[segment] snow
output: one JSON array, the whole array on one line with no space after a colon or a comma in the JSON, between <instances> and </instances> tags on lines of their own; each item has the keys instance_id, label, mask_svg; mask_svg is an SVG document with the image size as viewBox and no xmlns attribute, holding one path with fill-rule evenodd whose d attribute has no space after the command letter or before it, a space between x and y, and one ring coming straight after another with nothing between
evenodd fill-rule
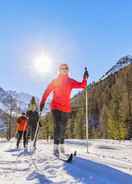
<instances>
[{"instance_id":1,"label":"snow","mask_svg":"<svg viewBox=\"0 0 132 184\"><path fill-rule=\"evenodd\" d=\"M48 143L44 140L39 140L37 146L38 147L36 152L33 156L30 151L31 143L29 145L28 152L24 152L21 144L21 149L15 151L15 139L13 139L9 142L1 138L0 143L1 146L0 151L0 181L2 181L2 184L54 184L52 183L59 184L132 184L132 159L131 155L132 145L132 141L122 141L122 142L110 140L89 140L89 154L86 153L86 140L66 140L66 151L70 153L76 150L77 152L77 157L74 159L72 164L68 164L55 158L52 154L53 143Z\"/></svg>"}]
</instances>

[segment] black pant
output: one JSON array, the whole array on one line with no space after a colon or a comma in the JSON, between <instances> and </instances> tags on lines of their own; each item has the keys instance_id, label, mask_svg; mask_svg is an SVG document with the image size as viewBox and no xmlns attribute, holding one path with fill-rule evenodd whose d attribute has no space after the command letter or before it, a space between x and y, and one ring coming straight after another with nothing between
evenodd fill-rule
<instances>
[{"instance_id":1,"label":"black pant","mask_svg":"<svg viewBox=\"0 0 132 184\"><path fill-rule=\"evenodd\" d=\"M29 134L32 142L34 139L34 138L37 126L37 123L36 126L32 126L32 124L29 128Z\"/></svg>"},{"instance_id":2,"label":"black pant","mask_svg":"<svg viewBox=\"0 0 132 184\"><path fill-rule=\"evenodd\" d=\"M54 121L54 144L64 144L64 136L66 128L67 120L68 122L69 113L60 111L58 110L52 110L53 117Z\"/></svg>"},{"instance_id":3,"label":"black pant","mask_svg":"<svg viewBox=\"0 0 132 184\"><path fill-rule=\"evenodd\" d=\"M27 131L22 132L24 131L18 131L17 144L17 149L19 146L20 142L22 138L23 135L23 146L25 147L27 143Z\"/></svg>"}]
</instances>

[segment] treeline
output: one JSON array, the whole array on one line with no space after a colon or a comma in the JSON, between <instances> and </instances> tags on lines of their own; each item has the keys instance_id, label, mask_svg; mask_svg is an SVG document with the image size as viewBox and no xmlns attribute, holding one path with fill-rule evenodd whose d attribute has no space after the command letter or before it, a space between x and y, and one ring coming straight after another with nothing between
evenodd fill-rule
<instances>
[{"instance_id":1,"label":"treeline","mask_svg":"<svg viewBox=\"0 0 132 184\"><path fill-rule=\"evenodd\" d=\"M105 79L95 84L92 89L88 88L88 108L89 130L89 138L100 138L117 139L121 140L128 139L132 138L132 65L130 65L111 75ZM70 115L70 119L67 125L66 138L81 138L81 139L85 138L86 125L85 120L85 91L76 95L72 100L72 111ZM43 126L41 130L41 137L46 138L53 135L53 122L51 113L48 113L42 121Z\"/></svg>"}]
</instances>

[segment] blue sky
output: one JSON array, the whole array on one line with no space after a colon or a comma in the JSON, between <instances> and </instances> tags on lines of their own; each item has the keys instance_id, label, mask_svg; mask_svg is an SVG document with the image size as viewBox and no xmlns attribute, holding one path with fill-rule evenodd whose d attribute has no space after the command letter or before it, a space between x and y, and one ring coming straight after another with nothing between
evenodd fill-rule
<instances>
[{"instance_id":1,"label":"blue sky","mask_svg":"<svg viewBox=\"0 0 132 184\"><path fill-rule=\"evenodd\" d=\"M56 69L59 63L67 63L70 65L72 77L78 80L82 79L83 70L84 66L87 66L90 74L90 80L96 80L114 64L116 63L119 58L125 55L132 55L132 0L127 0L123 1L119 0L108 0L110 1L102 0L101 1L95 0L90 1L88 0L34 0L11 0L13 1L8 0L4 1L1 1L0 10L0 86L6 89L21 91L40 96L47 85L55 76L55 72L49 75L39 78L32 66L34 57L39 54L42 50L46 51L52 59L54 71Z\"/></svg>"}]
</instances>

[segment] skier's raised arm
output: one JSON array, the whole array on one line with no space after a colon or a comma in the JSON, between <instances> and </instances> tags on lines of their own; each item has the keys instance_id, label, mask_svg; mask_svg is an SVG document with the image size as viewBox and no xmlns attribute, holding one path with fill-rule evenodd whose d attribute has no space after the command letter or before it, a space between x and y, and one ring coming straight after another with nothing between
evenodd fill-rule
<instances>
[{"instance_id":1,"label":"skier's raised arm","mask_svg":"<svg viewBox=\"0 0 132 184\"><path fill-rule=\"evenodd\" d=\"M71 79L71 82L72 88L86 88L87 84L87 79L88 81L89 75L86 67L85 70L83 77L83 81L81 82L79 82L73 79Z\"/></svg>"},{"instance_id":2,"label":"skier's raised arm","mask_svg":"<svg viewBox=\"0 0 132 184\"><path fill-rule=\"evenodd\" d=\"M73 79L71 79L71 82L72 88L86 88L87 82L87 81L83 79L83 81L81 82L79 82Z\"/></svg>"}]
</instances>

